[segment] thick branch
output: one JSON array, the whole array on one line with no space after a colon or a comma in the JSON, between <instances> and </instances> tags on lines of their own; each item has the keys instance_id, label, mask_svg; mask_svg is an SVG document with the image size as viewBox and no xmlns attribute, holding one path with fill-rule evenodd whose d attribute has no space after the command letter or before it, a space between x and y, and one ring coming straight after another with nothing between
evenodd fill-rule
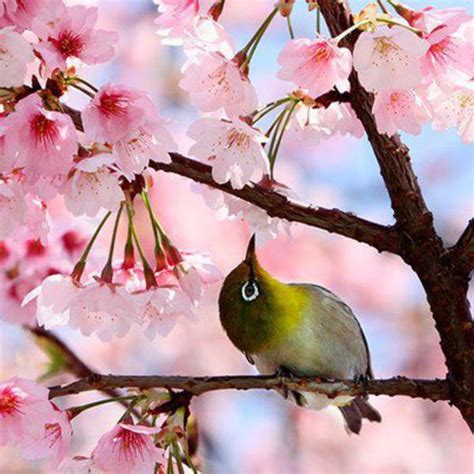
<instances>
[{"instance_id":1,"label":"thick branch","mask_svg":"<svg viewBox=\"0 0 474 474\"><path fill-rule=\"evenodd\" d=\"M455 245L447 250L445 258L452 266L467 274L474 268L474 219L471 219Z\"/></svg>"},{"instance_id":2,"label":"thick branch","mask_svg":"<svg viewBox=\"0 0 474 474\"><path fill-rule=\"evenodd\" d=\"M360 395L373 395L404 396L427 399L434 401L451 399L447 380L416 380L402 377L380 380L371 380L363 382L343 381L329 381L325 382L314 378L291 378L276 376L224 376L202 377L172 376L126 376L94 374L65 386L50 387L50 399L54 398L94 390L107 390L121 388L139 388L144 389L155 388L183 390L194 395L199 395L212 391L230 389L244 390L255 389L269 389L305 391L324 394L331 398L343 395L355 396Z\"/></svg>"},{"instance_id":3,"label":"thick branch","mask_svg":"<svg viewBox=\"0 0 474 474\"><path fill-rule=\"evenodd\" d=\"M391 201L397 226L405 240L402 256L417 274L425 290L441 341L441 346L445 356L453 391L453 402L459 409L470 428L474 433L474 330L467 296L468 282L468 274L461 275L444 262L445 251L441 240L434 229L432 214L427 207L412 167L408 149L401 141L398 135L392 137L378 133L374 116L372 112L374 96L362 87L358 79L357 73L353 71L350 76L352 107L363 125L373 149ZM350 10L345 0L319 0L318 3L332 36L336 36L353 24ZM352 49L359 33L355 32L344 39L344 46Z\"/></svg>"},{"instance_id":4,"label":"thick branch","mask_svg":"<svg viewBox=\"0 0 474 474\"><path fill-rule=\"evenodd\" d=\"M387 251L397 254L401 251L401 241L398 234L394 228L377 224L340 210L307 206L290 200L286 197L265 187L254 184L239 190L233 188L228 184L218 184L213 180L210 166L185 157L176 153L171 153L172 163L168 164L152 162L151 167L155 169L174 173L191 179L196 182L202 183L240 198L265 210L269 216L301 223L345 236L370 245L380 251Z\"/></svg>"},{"instance_id":5,"label":"thick branch","mask_svg":"<svg viewBox=\"0 0 474 474\"><path fill-rule=\"evenodd\" d=\"M285 219L289 221L301 223L345 236L372 246L381 252L386 251L400 255L402 243L399 234L393 227L380 225L340 210L308 206L291 201L285 196L262 186L256 185L246 186L240 190L234 189L228 184L217 184L212 177L211 167L205 164L185 157L177 153L170 153L173 162L168 164L151 161L150 166L154 169L174 173L233 195L265 210L269 216ZM63 109L72 119L77 129L83 132L83 127L80 112L63 104Z\"/></svg>"}]
</instances>

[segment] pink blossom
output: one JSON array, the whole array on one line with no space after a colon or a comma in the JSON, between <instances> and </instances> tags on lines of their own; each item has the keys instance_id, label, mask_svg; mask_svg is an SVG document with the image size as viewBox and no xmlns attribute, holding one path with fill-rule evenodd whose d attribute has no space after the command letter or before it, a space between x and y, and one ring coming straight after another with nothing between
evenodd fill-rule
<instances>
[{"instance_id":1,"label":"pink blossom","mask_svg":"<svg viewBox=\"0 0 474 474\"><path fill-rule=\"evenodd\" d=\"M145 331L145 336L152 341L158 334L165 337L169 334L176 324L178 317L182 315L187 317L190 321L195 321L197 318L193 310L193 306L188 298L179 288L173 287L156 287L145 291L134 294L134 298L138 307L138 317L140 324L146 326Z\"/></svg>"},{"instance_id":2,"label":"pink blossom","mask_svg":"<svg viewBox=\"0 0 474 474\"><path fill-rule=\"evenodd\" d=\"M47 402L50 406L49 413L38 412L35 417L34 424L41 428L41 432L34 434L28 433L19 445L22 455L26 459L36 460L47 457L51 459L53 467L57 467L69 451L72 435L72 428L67 413L61 411L52 404Z\"/></svg>"},{"instance_id":3,"label":"pink blossom","mask_svg":"<svg viewBox=\"0 0 474 474\"><path fill-rule=\"evenodd\" d=\"M177 150L177 145L173 137L166 127L166 122L156 115L155 119L132 131L123 138L115 143L113 149L113 155L114 161L124 176L131 180L134 174L140 174L148 165L151 160L164 163L171 163L171 158L168 151Z\"/></svg>"},{"instance_id":4,"label":"pink blossom","mask_svg":"<svg viewBox=\"0 0 474 474\"><path fill-rule=\"evenodd\" d=\"M190 149L190 154L200 159L208 160L212 165L212 174L215 181L221 184L230 181L233 188L240 189L247 184L255 173L260 172L264 174L269 173L269 164L268 159L261 145L267 141L267 137L258 130L248 125L244 121L237 119L230 121L211 118L203 118L198 120L189 128L188 135L196 142Z\"/></svg>"},{"instance_id":5,"label":"pink blossom","mask_svg":"<svg viewBox=\"0 0 474 474\"><path fill-rule=\"evenodd\" d=\"M18 227L22 225L26 222L27 209L27 205L25 197L18 183L13 180L6 181L0 178L0 240L3 240L14 232L16 232Z\"/></svg>"},{"instance_id":6,"label":"pink blossom","mask_svg":"<svg viewBox=\"0 0 474 474\"><path fill-rule=\"evenodd\" d=\"M69 321L69 310L72 302L80 290L79 285L72 280L71 277L59 274L55 274L45 278L41 284L28 293L23 300L22 306L26 306L31 302L36 299L36 317L39 325L47 329L66 325Z\"/></svg>"},{"instance_id":7,"label":"pink blossom","mask_svg":"<svg viewBox=\"0 0 474 474\"><path fill-rule=\"evenodd\" d=\"M452 26L456 25L456 29L463 23L469 21L471 17L463 8L455 8L439 9L429 6L419 11L410 11L407 19L410 25L427 33L431 33L440 26L452 25Z\"/></svg>"},{"instance_id":8,"label":"pink blossom","mask_svg":"<svg viewBox=\"0 0 474 474\"><path fill-rule=\"evenodd\" d=\"M0 30L0 87L18 87L23 85L27 69L27 65L34 60L34 56L32 46L18 33L7 27Z\"/></svg>"},{"instance_id":9,"label":"pink blossom","mask_svg":"<svg viewBox=\"0 0 474 474\"><path fill-rule=\"evenodd\" d=\"M90 217L95 217L102 208L113 212L118 210L121 202L125 198L118 181L118 175L112 172L110 168L112 164L112 158L110 154L103 153L82 160L75 165L72 176L68 180L64 192L64 201L67 207L72 214L78 216L84 214Z\"/></svg>"},{"instance_id":10,"label":"pink blossom","mask_svg":"<svg viewBox=\"0 0 474 474\"><path fill-rule=\"evenodd\" d=\"M45 414L49 416L51 412L51 406L48 400L48 389L31 381L15 377L4 382L0 383L0 419L1 423L0 438L0 445L9 444L19 445L29 436L34 436L42 433L42 427L38 425L37 418Z\"/></svg>"},{"instance_id":11,"label":"pink blossom","mask_svg":"<svg viewBox=\"0 0 474 474\"><path fill-rule=\"evenodd\" d=\"M67 59L76 58L89 65L110 61L114 54L114 46L118 39L118 33L95 29L98 14L97 7L73 6L65 8L60 20L55 22L52 27L50 22L45 21L40 16L33 24L33 29L43 41L36 47L43 59L46 67L45 71L47 76L56 69L65 70L67 66Z\"/></svg>"},{"instance_id":12,"label":"pink blossom","mask_svg":"<svg viewBox=\"0 0 474 474\"><path fill-rule=\"evenodd\" d=\"M402 27L395 27L389 28L384 26L379 28L374 32L363 32L359 37L353 50L353 62L361 83L367 90L376 91L391 89L407 90L416 87L421 81L423 77L420 67L420 57L424 55L429 47L429 43L412 32Z\"/></svg>"},{"instance_id":13,"label":"pink blossom","mask_svg":"<svg viewBox=\"0 0 474 474\"><path fill-rule=\"evenodd\" d=\"M95 464L92 458L83 456L75 456L69 461L62 463L59 470L59 474L102 474L103 471L98 468Z\"/></svg>"},{"instance_id":14,"label":"pink blossom","mask_svg":"<svg viewBox=\"0 0 474 474\"><path fill-rule=\"evenodd\" d=\"M378 132L393 135L400 130L416 135L420 133L422 129L422 125L431 118L421 100L414 91L398 90L385 90L377 93L373 105L373 111L376 121Z\"/></svg>"},{"instance_id":15,"label":"pink blossom","mask_svg":"<svg viewBox=\"0 0 474 474\"><path fill-rule=\"evenodd\" d=\"M238 64L234 61L227 59L221 52L206 51L202 49L194 48L188 53L188 59L182 70L183 76L179 85L190 94L192 103L203 112L211 112L223 109L229 117L247 115L255 110L258 105L256 91L248 79L241 71Z\"/></svg>"},{"instance_id":16,"label":"pink blossom","mask_svg":"<svg viewBox=\"0 0 474 474\"><path fill-rule=\"evenodd\" d=\"M160 431L160 428L153 428L140 425L133 425L120 423L110 431L102 435L92 453L92 458L96 466L100 468L103 472L110 472L116 474L135 474L150 473L154 472L155 463L164 463L163 452L154 445L152 436Z\"/></svg>"},{"instance_id":17,"label":"pink blossom","mask_svg":"<svg viewBox=\"0 0 474 474\"><path fill-rule=\"evenodd\" d=\"M209 51L219 52L226 57L232 57L234 49L234 42L232 38L225 30L222 25L212 19L211 17L199 15L195 17L185 30L184 47L188 50L193 47L203 49Z\"/></svg>"},{"instance_id":18,"label":"pink blossom","mask_svg":"<svg viewBox=\"0 0 474 474\"><path fill-rule=\"evenodd\" d=\"M329 91L335 86L341 91L345 91L349 89L348 77L352 69L352 59L350 51L346 48L339 48L335 42L320 36L313 42L308 39L296 39L289 42L280 54L278 61L281 67L278 73L279 78L295 83L299 87L306 89L311 96L317 97Z\"/></svg>"},{"instance_id":19,"label":"pink blossom","mask_svg":"<svg viewBox=\"0 0 474 474\"><path fill-rule=\"evenodd\" d=\"M155 21L155 23L158 27L158 34L165 38L164 43L176 45L181 44L186 28L189 24L195 18L199 11L199 0L153 0L158 6L158 12L161 13Z\"/></svg>"},{"instance_id":20,"label":"pink blossom","mask_svg":"<svg viewBox=\"0 0 474 474\"><path fill-rule=\"evenodd\" d=\"M446 77L452 70L461 72L470 77L474 70L474 53L471 42L454 34L459 27L461 20L465 20L464 15L455 17L445 24L439 26L424 37L430 45L426 53L421 59L421 69L424 75L432 76L442 84Z\"/></svg>"},{"instance_id":21,"label":"pink blossom","mask_svg":"<svg viewBox=\"0 0 474 474\"><path fill-rule=\"evenodd\" d=\"M452 88L444 90L433 85L428 92L428 99L433 117L433 128L437 130L445 130L454 126L463 143L472 143L474 140L474 87L473 80L463 84L455 84Z\"/></svg>"},{"instance_id":22,"label":"pink blossom","mask_svg":"<svg viewBox=\"0 0 474 474\"><path fill-rule=\"evenodd\" d=\"M7 0L6 5L5 14L9 24L16 26L21 31L24 29L30 29L34 20L44 12L47 11L54 11L62 7L62 0L14 0L15 6L12 1Z\"/></svg>"},{"instance_id":23,"label":"pink blossom","mask_svg":"<svg viewBox=\"0 0 474 474\"><path fill-rule=\"evenodd\" d=\"M49 111L43 108L39 95L33 94L18 102L14 113L9 114L3 121L4 131L4 152L8 160L13 162L16 167L22 167L26 178L25 184L29 186L31 191L36 192L41 198L50 198L61 187L72 164L74 155L77 151L77 141L75 128L70 116L61 113Z\"/></svg>"}]
</instances>

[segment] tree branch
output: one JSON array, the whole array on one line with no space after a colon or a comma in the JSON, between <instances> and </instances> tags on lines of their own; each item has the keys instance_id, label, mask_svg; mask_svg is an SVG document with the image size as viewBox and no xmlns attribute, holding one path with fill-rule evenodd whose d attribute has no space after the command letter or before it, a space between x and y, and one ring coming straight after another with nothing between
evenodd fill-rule
<instances>
[{"instance_id":1,"label":"tree branch","mask_svg":"<svg viewBox=\"0 0 474 474\"><path fill-rule=\"evenodd\" d=\"M433 225L433 217L425 202L412 167L408 149L401 141L397 134L392 137L378 133L372 109L374 97L362 87L358 79L357 73L353 71L350 76L352 106L365 129L380 168L380 171L389 195L396 222L396 226L404 240L401 255L417 274L425 290L441 343L453 389L452 400L460 411L473 433L474 431L474 329L467 295L469 275L456 273L444 260L445 251L444 246ZM332 35L336 36L353 25L352 16L346 0L318 0L318 4ZM343 45L352 50L360 32L355 31L343 39Z\"/></svg>"},{"instance_id":2,"label":"tree branch","mask_svg":"<svg viewBox=\"0 0 474 474\"><path fill-rule=\"evenodd\" d=\"M469 274L474 267L474 219L471 219L455 245L448 249L444 258L452 265L464 273Z\"/></svg>"},{"instance_id":3,"label":"tree branch","mask_svg":"<svg viewBox=\"0 0 474 474\"><path fill-rule=\"evenodd\" d=\"M255 184L247 186L240 190L234 189L228 184L218 184L212 179L211 167L205 164L185 157L177 153L171 153L172 162L168 164L153 162L149 165L154 169L174 173L191 179L196 182L202 183L237 197L255 205L266 211L269 216L301 223L345 236L372 246L381 252L385 250L398 255L401 251L401 240L395 228L374 223L341 210L307 206L290 200L286 197L265 187Z\"/></svg>"},{"instance_id":4,"label":"tree branch","mask_svg":"<svg viewBox=\"0 0 474 474\"><path fill-rule=\"evenodd\" d=\"M94 390L107 390L121 388L135 388L146 389L155 388L183 390L197 396L212 391L230 389L242 390L259 389L276 389L285 391L300 390L323 394L331 398L343 395L355 396L362 395L373 395L404 396L427 399L434 401L449 400L451 396L447 380L418 380L401 377L379 380L370 380L362 382L344 381L322 381L316 378L281 377L276 375L266 376L222 376L200 377L174 376L126 376L91 374L93 375L64 386L50 387L50 399L63 396Z\"/></svg>"},{"instance_id":5,"label":"tree branch","mask_svg":"<svg viewBox=\"0 0 474 474\"><path fill-rule=\"evenodd\" d=\"M402 254L402 241L395 227L381 225L358 217L351 213L335 209L308 206L291 201L287 197L255 183L240 190L234 189L228 184L218 184L213 180L211 167L203 163L191 159L177 153L170 153L173 162L166 164L153 161L149 163L153 169L177 174L199 183L204 184L237 197L255 205L266 211L269 216L309 225L365 243L375 248L380 252L387 251L398 255ZM83 127L80 112L63 104L63 109L72 119L77 129L83 132Z\"/></svg>"}]
</instances>

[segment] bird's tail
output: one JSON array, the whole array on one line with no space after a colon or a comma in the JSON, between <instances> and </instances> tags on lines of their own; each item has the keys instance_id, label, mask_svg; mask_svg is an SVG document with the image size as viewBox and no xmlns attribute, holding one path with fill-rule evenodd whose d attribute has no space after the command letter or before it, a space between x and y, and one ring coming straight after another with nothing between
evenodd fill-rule
<instances>
[{"instance_id":1,"label":"bird's tail","mask_svg":"<svg viewBox=\"0 0 474 474\"><path fill-rule=\"evenodd\" d=\"M339 407L340 411L341 411L346 423L346 428L349 433L359 434L362 426L362 419L365 418L372 422L381 422L382 419L380 413L375 408L371 406L367 399L362 397L357 397L349 404L345 406Z\"/></svg>"}]
</instances>

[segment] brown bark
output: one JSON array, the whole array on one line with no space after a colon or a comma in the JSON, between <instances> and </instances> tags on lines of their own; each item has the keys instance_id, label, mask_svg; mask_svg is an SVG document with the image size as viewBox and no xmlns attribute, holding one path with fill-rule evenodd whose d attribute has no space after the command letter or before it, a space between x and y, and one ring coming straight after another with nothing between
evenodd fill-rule
<instances>
[{"instance_id":1,"label":"brown bark","mask_svg":"<svg viewBox=\"0 0 474 474\"><path fill-rule=\"evenodd\" d=\"M364 90L360 84L356 73L352 72L350 79L351 87L352 107L363 124L379 165L381 174L390 198L397 228L404 241L404 245L400 254L417 274L425 290L439 336L448 371L453 403L460 411L470 428L474 433L474 330L467 295L469 275L446 261L443 243L435 231L432 214L427 207L411 164L408 148L402 143L398 135L391 137L377 132L374 116L371 111L373 102L373 95ZM336 36L353 24L349 8L344 0L319 0L320 8L332 35ZM356 32L344 40L344 46L352 49L358 33ZM472 228L464 241L472 242ZM461 249L458 259L464 260L465 251ZM460 248L465 249L465 244L461 243Z\"/></svg>"},{"instance_id":2,"label":"brown bark","mask_svg":"<svg viewBox=\"0 0 474 474\"><path fill-rule=\"evenodd\" d=\"M224 376L202 377L172 376L128 376L91 374L90 376L67 385L50 388L50 399L54 398L94 390L105 390L121 388L137 388L146 389L155 388L183 390L197 396L207 392L228 389L244 390L255 389L303 390L310 392L320 393L332 398L342 395L373 395L404 396L427 399L434 401L450 400L450 393L448 383L444 380L417 380L400 377L382 380L368 380L363 382L345 381L323 381L313 378L281 377L276 375L266 376Z\"/></svg>"}]
</instances>

